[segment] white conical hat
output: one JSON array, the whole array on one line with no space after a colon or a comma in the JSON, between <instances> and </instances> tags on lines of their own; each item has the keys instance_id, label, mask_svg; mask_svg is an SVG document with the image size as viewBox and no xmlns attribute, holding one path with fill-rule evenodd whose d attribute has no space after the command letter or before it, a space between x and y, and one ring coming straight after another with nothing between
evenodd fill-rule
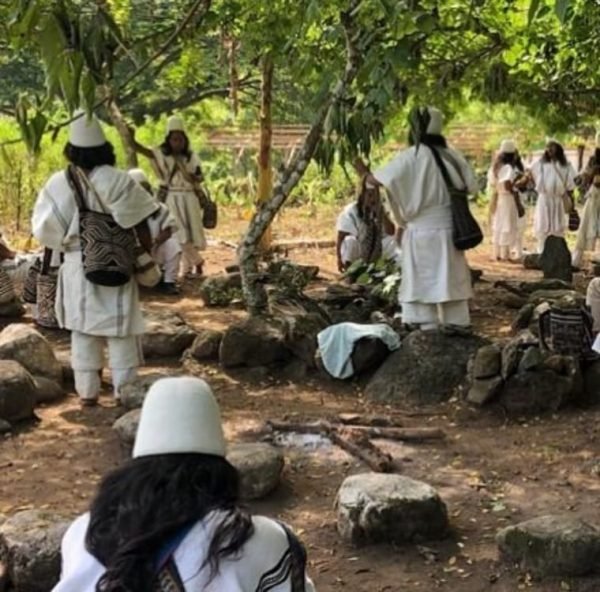
<instances>
[{"instance_id":1,"label":"white conical hat","mask_svg":"<svg viewBox=\"0 0 600 592\"><path fill-rule=\"evenodd\" d=\"M218 405L208 384L200 379L191 377L162 378L152 385L147 394L142 409L133 452L133 458L154 455L192 453L198 453L225 457L226 445Z\"/></svg>"},{"instance_id":2,"label":"white conical hat","mask_svg":"<svg viewBox=\"0 0 600 592\"><path fill-rule=\"evenodd\" d=\"M149 183L148 179L145 173L141 168L136 168L128 170L128 175L135 181L139 184Z\"/></svg>"},{"instance_id":3,"label":"white conical hat","mask_svg":"<svg viewBox=\"0 0 600 592\"><path fill-rule=\"evenodd\" d=\"M500 149L499 148L500 153L513 154L516 152L516 144L514 140L510 139L506 139L501 142Z\"/></svg>"},{"instance_id":4,"label":"white conical hat","mask_svg":"<svg viewBox=\"0 0 600 592\"><path fill-rule=\"evenodd\" d=\"M101 146L106 143L106 139L100 124L95 116L88 118L83 110L79 110L74 113L75 120L70 123L69 139L69 143L80 148L91 148Z\"/></svg>"},{"instance_id":5,"label":"white conical hat","mask_svg":"<svg viewBox=\"0 0 600 592\"><path fill-rule=\"evenodd\" d=\"M443 126L443 115L439 109L432 107L428 107L427 109L430 116L430 121L427 128L426 133L434 135L441 135Z\"/></svg>"},{"instance_id":6,"label":"white conical hat","mask_svg":"<svg viewBox=\"0 0 600 592\"><path fill-rule=\"evenodd\" d=\"M177 116L173 116L168 119L167 125L167 134L175 131L185 132L185 126L184 122L182 118Z\"/></svg>"}]
</instances>

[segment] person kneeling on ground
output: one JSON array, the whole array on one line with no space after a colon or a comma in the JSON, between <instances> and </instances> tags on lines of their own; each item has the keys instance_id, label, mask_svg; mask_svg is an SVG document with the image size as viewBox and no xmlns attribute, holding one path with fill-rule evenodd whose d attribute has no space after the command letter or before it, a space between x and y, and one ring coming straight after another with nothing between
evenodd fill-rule
<instances>
[{"instance_id":1,"label":"person kneeling on ground","mask_svg":"<svg viewBox=\"0 0 600 592\"><path fill-rule=\"evenodd\" d=\"M357 200L344 208L337 220L337 242L336 246L338 266L339 271L344 271L354 262L360 259L366 262L373 262L381 257L394 260L399 267L401 259L401 254L395 235L395 228L383 210L378 187L367 183L366 179L363 179L360 193Z\"/></svg>"},{"instance_id":2,"label":"person kneeling on ground","mask_svg":"<svg viewBox=\"0 0 600 592\"><path fill-rule=\"evenodd\" d=\"M179 591L184 592L314 592L314 587L305 572L306 554L301 544L286 526L265 517L249 515L240 505L238 471L225 459L226 447L218 405L208 384L196 377L162 378L152 386L144 402L133 452L133 459L104 478L89 512L75 520L66 533L62 543L62 576L53 592Z\"/></svg>"},{"instance_id":3,"label":"person kneeling on ground","mask_svg":"<svg viewBox=\"0 0 600 592\"><path fill-rule=\"evenodd\" d=\"M181 245L174 235L177 230L176 222L165 204L157 202L159 209L148 221L153 244L153 248L151 254L154 260L160 267L163 273L162 280L156 288L166 294L175 295L179 293L176 283L182 251ZM143 170L139 169L132 169L128 171L131 178L144 188L147 192L153 195L152 188Z\"/></svg>"}]
</instances>

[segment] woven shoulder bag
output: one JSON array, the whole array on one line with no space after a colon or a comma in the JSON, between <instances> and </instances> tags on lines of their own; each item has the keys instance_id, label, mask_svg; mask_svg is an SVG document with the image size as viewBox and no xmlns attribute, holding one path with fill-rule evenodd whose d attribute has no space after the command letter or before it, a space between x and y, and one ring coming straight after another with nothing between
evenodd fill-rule
<instances>
[{"instance_id":1,"label":"woven shoulder bag","mask_svg":"<svg viewBox=\"0 0 600 592\"><path fill-rule=\"evenodd\" d=\"M96 192L84 174L75 167L70 166L67 171L67 176L73 190L79 211L80 221L79 225L83 267L86 279L92 283L103 286L116 287L126 284L131 278L134 272L136 241L134 233L131 229L125 229L118 225L110 213L93 211L86 207L83 183L87 184L87 189ZM100 196L96 193L97 200L102 208Z\"/></svg>"}]
</instances>

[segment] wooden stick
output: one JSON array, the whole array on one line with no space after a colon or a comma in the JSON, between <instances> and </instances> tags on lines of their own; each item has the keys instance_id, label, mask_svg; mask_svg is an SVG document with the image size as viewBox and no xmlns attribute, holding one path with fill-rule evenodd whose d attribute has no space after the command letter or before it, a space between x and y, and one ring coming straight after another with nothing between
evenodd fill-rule
<instances>
[{"instance_id":1,"label":"wooden stick","mask_svg":"<svg viewBox=\"0 0 600 592\"><path fill-rule=\"evenodd\" d=\"M367 435L372 438L378 438L405 441L412 441L435 440L445 439L446 436L444 431L438 428L405 428L383 427L359 426L353 425L347 428Z\"/></svg>"},{"instance_id":2,"label":"wooden stick","mask_svg":"<svg viewBox=\"0 0 600 592\"><path fill-rule=\"evenodd\" d=\"M332 442L367 464L373 470L377 472L391 472L395 469L392 457L388 454L381 451L378 447L371 443L366 435L342 431L333 428L329 431L328 436Z\"/></svg>"},{"instance_id":3,"label":"wooden stick","mask_svg":"<svg viewBox=\"0 0 600 592\"><path fill-rule=\"evenodd\" d=\"M387 417L372 415L364 415L357 413L342 413L337 416L337 420L342 424L347 425L357 425L379 427L403 427L404 423L400 420L393 417Z\"/></svg>"}]
</instances>

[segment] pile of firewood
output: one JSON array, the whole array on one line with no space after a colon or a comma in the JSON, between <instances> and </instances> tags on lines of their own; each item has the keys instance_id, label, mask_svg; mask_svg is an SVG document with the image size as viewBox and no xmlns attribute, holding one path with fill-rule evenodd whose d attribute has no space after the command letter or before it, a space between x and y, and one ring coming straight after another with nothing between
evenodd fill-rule
<instances>
[{"instance_id":1,"label":"pile of firewood","mask_svg":"<svg viewBox=\"0 0 600 592\"><path fill-rule=\"evenodd\" d=\"M341 414L336 417L334 421L322 420L311 422L277 421L266 421L265 430L269 433L284 432L288 433L317 434L327 438L333 443L364 462L373 470L379 472L392 472L397 469L391 456L383 451L371 441L371 438L415 442L427 440L444 439L446 434L438 428L425 428L403 427L402 422L398 420L376 416L364 416L357 414Z\"/></svg>"}]
</instances>

